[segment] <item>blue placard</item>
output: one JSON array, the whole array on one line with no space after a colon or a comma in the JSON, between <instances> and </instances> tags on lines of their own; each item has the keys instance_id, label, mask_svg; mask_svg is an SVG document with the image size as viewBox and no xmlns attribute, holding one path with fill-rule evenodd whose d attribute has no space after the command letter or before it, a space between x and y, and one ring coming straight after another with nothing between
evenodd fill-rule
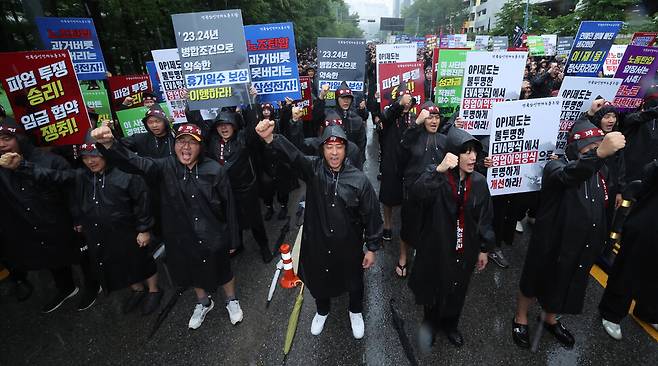
<instances>
[{"instance_id":1,"label":"blue placard","mask_svg":"<svg viewBox=\"0 0 658 366\"><path fill-rule=\"evenodd\" d=\"M298 101L301 97L293 24L289 22L283 23L253 25L245 26L244 30L248 54L252 85L257 90L260 102L272 102L283 101L286 96Z\"/></svg>"},{"instance_id":2,"label":"blue placard","mask_svg":"<svg viewBox=\"0 0 658 366\"><path fill-rule=\"evenodd\" d=\"M37 17L36 20L40 35L45 49L52 50L69 50L75 71L79 80L93 80L106 79L106 72L107 70L93 20L89 18L69 18Z\"/></svg>"},{"instance_id":3,"label":"blue placard","mask_svg":"<svg viewBox=\"0 0 658 366\"><path fill-rule=\"evenodd\" d=\"M154 61L146 61L146 67L151 83L153 92L157 97L157 102L160 103L165 101L164 91L161 85L156 66Z\"/></svg>"},{"instance_id":4,"label":"blue placard","mask_svg":"<svg viewBox=\"0 0 658 366\"><path fill-rule=\"evenodd\" d=\"M620 21L583 21L580 25L579 30L574 40L565 68L565 75L570 76L577 76L596 77L601 69L610 48L623 23Z\"/></svg>"}]
</instances>

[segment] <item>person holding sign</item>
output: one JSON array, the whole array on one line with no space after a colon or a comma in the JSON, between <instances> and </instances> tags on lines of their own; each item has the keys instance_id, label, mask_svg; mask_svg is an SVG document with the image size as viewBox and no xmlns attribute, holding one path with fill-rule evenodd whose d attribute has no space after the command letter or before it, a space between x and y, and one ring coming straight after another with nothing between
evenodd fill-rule
<instances>
[{"instance_id":1,"label":"person holding sign","mask_svg":"<svg viewBox=\"0 0 658 366\"><path fill-rule=\"evenodd\" d=\"M458 329L458 324L473 269L483 270L488 262L487 253L494 244L495 237L492 224L493 211L486 178L475 170L477 155L482 153L482 146L479 141L461 129L453 128L447 134L446 153L441 162L430 164L411 187L411 196L421 201L426 210L421 226L414 266L409 279L409 286L415 296L416 304L424 306L424 320L421 329L421 341L424 348L430 348L434 341L434 336L437 330L442 330L453 345L460 348L464 343L463 337Z\"/></svg>"},{"instance_id":2,"label":"person holding sign","mask_svg":"<svg viewBox=\"0 0 658 366\"><path fill-rule=\"evenodd\" d=\"M556 318L556 314L579 314L582 310L590 268L599 255L607 237L605 205L610 204L608 186L601 171L606 159L611 157L625 146L625 137L619 132L605 133L583 117L575 123L570 131L564 157L547 163L543 171L540 205L537 214L536 222L529 245L520 282L520 291L517 302L516 313L513 319L512 336L515 343L522 348L529 348L528 311L533 299L537 299L546 315L542 325L566 348L574 347L575 339L566 327Z\"/></svg>"},{"instance_id":3,"label":"person holding sign","mask_svg":"<svg viewBox=\"0 0 658 366\"><path fill-rule=\"evenodd\" d=\"M243 313L235 293L235 279L230 267L229 250L231 244L238 241L238 227L232 192L227 173L217 162L202 155L202 131L194 124L184 124L178 127L175 143L175 156L157 159L136 155L115 140L109 127L105 126L94 129L91 134L101 154L110 162L125 172L143 175L154 181L159 182L158 191L160 195L163 236L166 244L167 262L174 283L180 287L193 287L197 298L197 302L188 326L191 330L201 327L207 313L215 307L209 293L221 285L226 295L226 305L231 323L236 324L242 320Z\"/></svg>"},{"instance_id":4,"label":"person holding sign","mask_svg":"<svg viewBox=\"0 0 658 366\"><path fill-rule=\"evenodd\" d=\"M331 298L349 291L349 316L354 338L361 339L364 335L365 328L362 314L364 289L363 272L374 264L376 251L381 247L382 222L374 189L364 173L349 164L345 164L346 135L340 126L330 126L325 129L322 136L321 155L313 157L307 157L283 136L273 134L274 122L266 119L257 124L256 131L269 147L281 152L284 159L295 168L306 183L306 200L299 266L300 277L316 300L317 312L312 322L311 331L312 335L319 335L322 331L330 309ZM363 249L365 239L367 250L365 255Z\"/></svg>"},{"instance_id":5,"label":"person holding sign","mask_svg":"<svg viewBox=\"0 0 658 366\"><path fill-rule=\"evenodd\" d=\"M158 158L162 158L174 155L174 134L165 113L159 105L154 104L147 111L142 121L147 132L135 134L121 139L121 143L131 150L143 157Z\"/></svg>"},{"instance_id":6,"label":"person holding sign","mask_svg":"<svg viewBox=\"0 0 658 366\"><path fill-rule=\"evenodd\" d=\"M649 163L658 159L658 87L647 90L641 110L634 113L627 114L621 124L621 131L627 137L628 143L624 151L627 181L631 181L642 178L644 167Z\"/></svg>"}]
</instances>

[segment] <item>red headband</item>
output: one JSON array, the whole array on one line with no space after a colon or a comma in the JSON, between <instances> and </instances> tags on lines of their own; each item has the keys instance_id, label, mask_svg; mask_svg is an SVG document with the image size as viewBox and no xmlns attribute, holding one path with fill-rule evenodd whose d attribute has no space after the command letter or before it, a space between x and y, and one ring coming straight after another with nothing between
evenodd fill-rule
<instances>
[{"instance_id":1,"label":"red headband","mask_svg":"<svg viewBox=\"0 0 658 366\"><path fill-rule=\"evenodd\" d=\"M324 143L337 143L346 144L346 140L340 137L335 136L331 136L325 140Z\"/></svg>"},{"instance_id":2,"label":"red headband","mask_svg":"<svg viewBox=\"0 0 658 366\"><path fill-rule=\"evenodd\" d=\"M332 120L325 120L324 125L324 127L328 127L332 125L342 126L343 125L343 121L340 119L336 119Z\"/></svg>"},{"instance_id":3,"label":"red headband","mask_svg":"<svg viewBox=\"0 0 658 366\"><path fill-rule=\"evenodd\" d=\"M23 131L22 129L18 128L8 127L4 126L0 126L0 133L8 133L12 135L16 135L18 133L22 133Z\"/></svg>"},{"instance_id":4,"label":"red headband","mask_svg":"<svg viewBox=\"0 0 658 366\"><path fill-rule=\"evenodd\" d=\"M571 143L571 142L589 138L594 137L604 136L605 134L601 129L597 128L593 128L588 130L580 131L578 132L573 134L572 136L568 138L568 142Z\"/></svg>"},{"instance_id":5,"label":"red headband","mask_svg":"<svg viewBox=\"0 0 658 366\"><path fill-rule=\"evenodd\" d=\"M90 152L95 150L96 148L95 144L91 143L87 143L80 145L80 147L79 147L81 151L86 151Z\"/></svg>"},{"instance_id":6,"label":"red headband","mask_svg":"<svg viewBox=\"0 0 658 366\"><path fill-rule=\"evenodd\" d=\"M352 91L349 89L338 89L337 92L338 96L352 96Z\"/></svg>"},{"instance_id":7,"label":"red headband","mask_svg":"<svg viewBox=\"0 0 658 366\"><path fill-rule=\"evenodd\" d=\"M439 108L434 105L432 105L425 108L423 109L426 110L431 114L433 113L435 114L439 114L440 112Z\"/></svg>"}]
</instances>

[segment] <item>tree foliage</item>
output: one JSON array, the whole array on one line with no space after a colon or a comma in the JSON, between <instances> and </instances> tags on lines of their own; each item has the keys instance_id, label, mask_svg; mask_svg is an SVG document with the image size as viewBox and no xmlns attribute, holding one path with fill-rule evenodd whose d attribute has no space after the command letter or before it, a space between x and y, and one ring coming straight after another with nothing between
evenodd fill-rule
<instances>
[{"instance_id":1,"label":"tree foliage","mask_svg":"<svg viewBox=\"0 0 658 366\"><path fill-rule=\"evenodd\" d=\"M407 34L415 34L417 27L419 35L430 34L438 34L441 30L445 33L459 33L463 23L467 15L468 4L461 0L417 0L403 11L402 16L407 19L405 30Z\"/></svg>"},{"instance_id":2,"label":"tree foliage","mask_svg":"<svg viewBox=\"0 0 658 366\"><path fill-rule=\"evenodd\" d=\"M0 2L0 51L15 51L37 49L41 47L35 24L30 20L35 16L72 17L89 17L94 19L104 56L111 72L127 74L144 72L144 63L151 59L150 50L176 47L171 18L171 14L229 9L241 9L245 25L292 21L294 23L297 48L315 47L317 37L361 37L362 33L358 26L358 14L349 14L349 9L343 0L195 0L45 0L37 1L5 0ZM29 3L37 4L37 9L30 7Z\"/></svg>"}]
</instances>

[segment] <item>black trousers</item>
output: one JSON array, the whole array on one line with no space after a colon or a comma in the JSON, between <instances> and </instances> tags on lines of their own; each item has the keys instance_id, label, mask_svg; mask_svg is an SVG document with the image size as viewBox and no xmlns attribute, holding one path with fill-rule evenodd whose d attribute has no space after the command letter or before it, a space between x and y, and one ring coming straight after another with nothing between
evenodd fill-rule
<instances>
[{"instance_id":1,"label":"black trousers","mask_svg":"<svg viewBox=\"0 0 658 366\"><path fill-rule=\"evenodd\" d=\"M353 290L349 291L349 311L353 313L363 313L363 305L364 287L362 282L360 286L356 286ZM329 314L330 310L331 298L324 298L322 299L316 299L316 305L318 314L323 316Z\"/></svg>"},{"instance_id":2,"label":"black trousers","mask_svg":"<svg viewBox=\"0 0 658 366\"><path fill-rule=\"evenodd\" d=\"M264 227L263 221L261 217L261 219L256 221L250 229L254 238L256 241L259 247L268 247L268 239L266 231ZM239 230L239 241L241 247L243 244L243 235L244 229Z\"/></svg>"}]
</instances>

